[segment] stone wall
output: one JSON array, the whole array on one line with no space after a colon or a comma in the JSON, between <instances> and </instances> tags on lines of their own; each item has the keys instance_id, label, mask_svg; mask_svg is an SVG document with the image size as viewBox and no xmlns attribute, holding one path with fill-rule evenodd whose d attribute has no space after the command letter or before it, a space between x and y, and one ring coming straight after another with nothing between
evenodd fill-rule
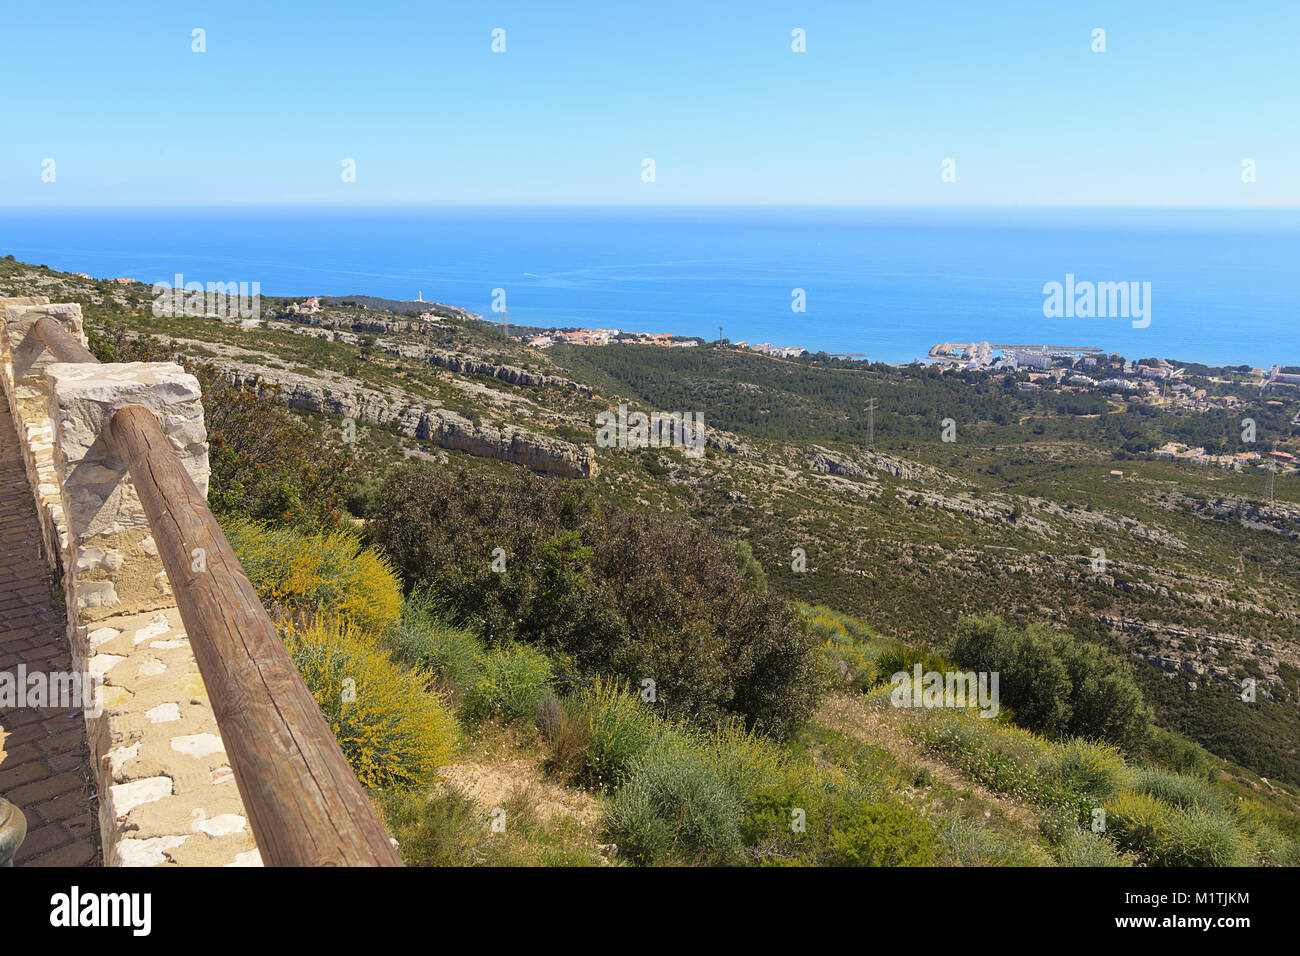
<instances>
[{"instance_id":1,"label":"stone wall","mask_svg":"<svg viewBox=\"0 0 1300 956\"><path fill-rule=\"evenodd\" d=\"M71 654L76 670L100 679L98 705L84 708L91 758L95 771L105 865L260 865L260 860L209 701L137 493L108 439L107 424L115 410L127 404L143 404L153 411L199 490L206 490L208 471L206 434L197 380L170 363L58 364L30 330L39 318L49 315L84 342L80 306L52 304L37 298L0 298L0 375L15 419L29 482L36 500L48 560L65 593Z\"/></svg>"}]
</instances>

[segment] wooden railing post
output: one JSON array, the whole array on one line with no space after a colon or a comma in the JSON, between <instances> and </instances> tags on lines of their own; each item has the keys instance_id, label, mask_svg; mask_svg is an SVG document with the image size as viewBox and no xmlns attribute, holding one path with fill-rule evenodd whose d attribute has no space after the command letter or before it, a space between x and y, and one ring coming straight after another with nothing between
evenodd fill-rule
<instances>
[{"instance_id":1,"label":"wooden railing post","mask_svg":"<svg viewBox=\"0 0 1300 956\"><path fill-rule=\"evenodd\" d=\"M237 782L263 858L274 865L401 865L396 851L228 543L191 478L174 454L152 411L133 404L116 411L109 426L112 440L130 473L149 522L217 718Z\"/></svg>"},{"instance_id":2,"label":"wooden railing post","mask_svg":"<svg viewBox=\"0 0 1300 956\"><path fill-rule=\"evenodd\" d=\"M80 340L80 314L73 306L43 306L41 313L22 311L6 332L22 331L21 347L13 352L14 371L41 368L54 435L54 461L66 517L70 631L85 635L111 677L133 647L150 640L148 627L131 637L103 624L156 610L164 598L184 625L183 641L156 641L150 647L190 646L217 729L262 861L271 865L402 865L397 852L206 503L207 444L196 380L171 363L98 364ZM142 801L164 799L176 781L163 774L115 787L112 766L139 748L123 744L106 755L101 789L122 803L105 800L100 822L143 812ZM131 860L158 858L190 839L182 834L135 840L111 828L109 833L129 847ZM176 752L207 745L200 734L169 741ZM177 704L151 710L148 720L176 720ZM225 814L212 822L242 825L242 818ZM114 684L120 699L131 700L131 692ZM156 675L161 661L142 661Z\"/></svg>"}]
</instances>

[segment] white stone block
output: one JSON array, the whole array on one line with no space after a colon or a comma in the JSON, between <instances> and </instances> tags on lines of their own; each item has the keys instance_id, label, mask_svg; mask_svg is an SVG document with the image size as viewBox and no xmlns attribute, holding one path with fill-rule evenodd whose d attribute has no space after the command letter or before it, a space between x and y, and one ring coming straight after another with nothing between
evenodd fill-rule
<instances>
[{"instance_id":1,"label":"white stone block","mask_svg":"<svg viewBox=\"0 0 1300 956\"><path fill-rule=\"evenodd\" d=\"M194 757L201 757L224 751L224 746L221 738L217 735L209 733L202 733L178 737L171 740L170 745L173 750Z\"/></svg>"},{"instance_id":2,"label":"white stone block","mask_svg":"<svg viewBox=\"0 0 1300 956\"><path fill-rule=\"evenodd\" d=\"M43 317L51 317L85 345L80 304L43 304L39 305L11 305L5 307L3 329L0 333L4 338L4 353L10 367L15 385L39 384L42 370L53 362L54 358L44 343L33 332L34 325Z\"/></svg>"},{"instance_id":3,"label":"white stone block","mask_svg":"<svg viewBox=\"0 0 1300 956\"><path fill-rule=\"evenodd\" d=\"M146 839L127 838L120 841L117 846L118 866L133 866L148 867L157 866L167 862L166 852L182 845L188 840L189 836L164 836Z\"/></svg>"},{"instance_id":4,"label":"white stone block","mask_svg":"<svg viewBox=\"0 0 1300 956\"><path fill-rule=\"evenodd\" d=\"M148 526L125 466L107 433L111 417L122 407L139 403L154 413L170 443L201 494L206 494L209 473L206 434L198 380L173 363L120 363L102 364L52 363L45 368L47 414L54 424L55 467L63 477L63 498L71 532L79 539Z\"/></svg>"},{"instance_id":5,"label":"white stone block","mask_svg":"<svg viewBox=\"0 0 1300 956\"><path fill-rule=\"evenodd\" d=\"M173 790L173 783L171 778L164 776L158 776L133 781L109 787L113 812L120 818L139 806L159 800L172 794Z\"/></svg>"}]
</instances>

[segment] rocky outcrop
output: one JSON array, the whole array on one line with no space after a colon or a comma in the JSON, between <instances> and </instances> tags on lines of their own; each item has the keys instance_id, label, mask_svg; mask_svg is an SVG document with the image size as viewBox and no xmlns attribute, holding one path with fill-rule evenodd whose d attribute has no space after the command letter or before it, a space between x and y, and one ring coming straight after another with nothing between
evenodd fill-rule
<instances>
[{"instance_id":1,"label":"rocky outcrop","mask_svg":"<svg viewBox=\"0 0 1300 956\"><path fill-rule=\"evenodd\" d=\"M349 331L356 333L380 333L418 332L428 328L428 323L422 320L404 319L383 319L373 315L357 316L330 311L318 313L298 313L285 311L276 315L277 319L313 327Z\"/></svg>"},{"instance_id":2,"label":"rocky outcrop","mask_svg":"<svg viewBox=\"0 0 1300 956\"><path fill-rule=\"evenodd\" d=\"M214 363L238 384L256 386L262 383L276 385L279 398L292 408L322 413L379 426L394 424L405 435L468 454L512 462L539 472L574 478L591 478L597 473L593 449L509 426L475 425L469 418L448 410L432 408L407 401L400 393L388 394L335 378L310 377L291 372L224 360Z\"/></svg>"},{"instance_id":3,"label":"rocky outcrop","mask_svg":"<svg viewBox=\"0 0 1300 956\"><path fill-rule=\"evenodd\" d=\"M730 434L705 426L705 447L711 447L729 454L744 456L752 456L752 449L747 445L734 439Z\"/></svg>"},{"instance_id":4,"label":"rocky outcrop","mask_svg":"<svg viewBox=\"0 0 1300 956\"><path fill-rule=\"evenodd\" d=\"M383 341L378 344L386 351L404 357L427 361L431 364L454 372L498 379L512 384L532 387L553 386L574 390L586 395L591 395L591 387L562 377L548 375L505 364L498 364L456 353L409 343Z\"/></svg>"},{"instance_id":5,"label":"rocky outcrop","mask_svg":"<svg viewBox=\"0 0 1300 956\"><path fill-rule=\"evenodd\" d=\"M935 469L886 454L867 449L857 449L854 454L869 467L905 481L926 480L950 483L952 479ZM843 453L834 453L821 445L813 445L814 454L807 464L810 469L825 473L859 479L867 479L876 477L860 464Z\"/></svg>"},{"instance_id":6,"label":"rocky outcrop","mask_svg":"<svg viewBox=\"0 0 1300 956\"><path fill-rule=\"evenodd\" d=\"M1200 498L1174 491L1158 493L1155 497L1155 503L1174 511L1186 511L1201 519L1228 523L1239 522L1245 528L1279 534L1292 539L1300 537L1300 506L1284 501L1259 502L1234 496L1224 496L1212 499Z\"/></svg>"},{"instance_id":7,"label":"rocky outcrop","mask_svg":"<svg viewBox=\"0 0 1300 956\"><path fill-rule=\"evenodd\" d=\"M888 455L868 450L861 453L870 466L905 481L930 479L950 480L934 469Z\"/></svg>"},{"instance_id":8,"label":"rocky outcrop","mask_svg":"<svg viewBox=\"0 0 1300 956\"><path fill-rule=\"evenodd\" d=\"M820 452L813 455L807 464L811 470L828 474L856 479L869 479L873 476L869 472L850 461L833 457L826 453Z\"/></svg>"}]
</instances>

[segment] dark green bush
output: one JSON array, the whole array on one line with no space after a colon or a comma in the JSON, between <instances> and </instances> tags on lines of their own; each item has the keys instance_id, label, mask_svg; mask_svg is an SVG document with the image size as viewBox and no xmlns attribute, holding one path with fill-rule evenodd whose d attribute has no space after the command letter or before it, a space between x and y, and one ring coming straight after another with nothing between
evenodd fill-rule
<instances>
[{"instance_id":1,"label":"dark green bush","mask_svg":"<svg viewBox=\"0 0 1300 956\"><path fill-rule=\"evenodd\" d=\"M1215 767L1217 759L1199 744L1159 727L1153 726L1147 741L1145 751L1149 758L1177 772L1210 780L1216 773Z\"/></svg>"},{"instance_id":2,"label":"dark green bush","mask_svg":"<svg viewBox=\"0 0 1300 956\"><path fill-rule=\"evenodd\" d=\"M999 698L1014 710L1019 725L1047 734L1104 739L1131 751L1142 748L1150 734L1150 713L1127 662L1090 643L1036 625L1020 630L1009 625L996 616L961 619L949 649L953 659L965 669L999 673Z\"/></svg>"},{"instance_id":3,"label":"dark green bush","mask_svg":"<svg viewBox=\"0 0 1300 956\"><path fill-rule=\"evenodd\" d=\"M207 504L218 516L238 516L264 522L293 524L305 528L334 527L346 518L346 499L362 468L351 449L318 433L277 400L278 386L265 383L255 386L234 383L226 372L212 364L186 359L184 368L198 378L202 394L211 470ZM110 319L101 329L86 328L90 350L103 362L172 361L174 347L150 336L132 336L124 326Z\"/></svg>"},{"instance_id":4,"label":"dark green bush","mask_svg":"<svg viewBox=\"0 0 1300 956\"><path fill-rule=\"evenodd\" d=\"M504 477L467 476L433 468L409 468L388 476L382 497L387 506L368 525L374 543L401 571L409 585L424 585L443 597L443 609L493 643L514 640L568 656L580 670L623 678L638 686L647 677L655 682L658 703L672 713L709 722L732 712L762 730L784 734L810 716L820 693L819 644L787 601L746 581L733 550L701 529L609 505L598 506L588 490L574 482L523 474ZM504 571L493 570L493 550L505 551Z\"/></svg>"}]
</instances>

